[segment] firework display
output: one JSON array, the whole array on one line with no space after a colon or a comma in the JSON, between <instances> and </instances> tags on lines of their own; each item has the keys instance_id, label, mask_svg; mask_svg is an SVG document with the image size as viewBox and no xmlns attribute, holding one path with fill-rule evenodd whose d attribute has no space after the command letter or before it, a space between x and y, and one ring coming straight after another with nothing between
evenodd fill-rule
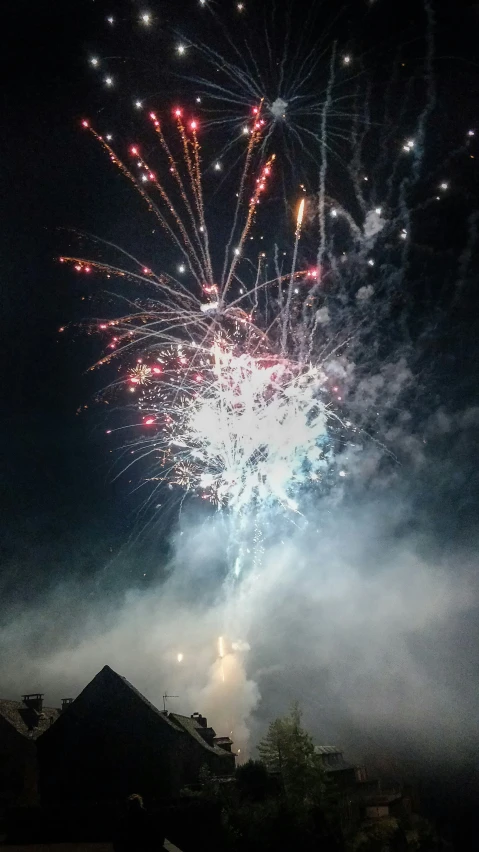
<instances>
[{"instance_id":1,"label":"firework display","mask_svg":"<svg viewBox=\"0 0 479 852\"><path fill-rule=\"evenodd\" d=\"M418 198L418 184L424 158L424 129L434 102L429 52L425 61L425 100L417 116L414 135L399 139L386 124L377 131L378 157L369 159L373 181L365 164L364 150L371 148L368 93L345 120L351 125L339 135L350 160L343 177L353 202L350 206L332 199L326 183L338 112L337 80L352 64L352 56L332 43L324 54L298 43L290 61L286 46L277 64L267 37L269 75L263 75L251 49L241 55L229 39L232 60L220 64L227 83L214 83L206 76L191 78L213 105L205 114L177 105L167 108L142 97L131 100L139 121L142 142L128 142L124 156L113 145L117 134L101 133L87 117L81 123L140 196L157 227L161 247L167 240L177 257L176 274L144 264L121 247L103 244L123 260L66 255L60 259L80 273L120 280L132 289L127 313L94 325L105 338L105 353L95 366L117 365L118 378L107 390L136 412L128 468L139 460L148 467L144 478L157 490L167 488L192 494L236 515L235 575L243 561L246 518L273 508L293 520L302 510L302 495L309 490L326 488L348 476L346 447L352 435L382 438L373 422L379 412L356 422L353 394L346 409L342 387L355 369L359 388L372 297L388 284L389 300L399 291L412 254L412 203L422 210L445 197L450 187L448 179L436 180L426 197ZM202 133L225 132L234 117L216 121L210 117L221 103L248 109L241 131L241 168L224 179L229 189L220 224L210 224L210 182L206 188L206 172L222 174L228 159L214 157L205 167ZM288 138L307 136L307 157L314 153L315 190L295 182L275 188L281 158L294 164ZM275 243L273 253L258 249L257 222L264 203L275 194L288 195L286 224L283 204L268 207L268 217L282 219L282 244ZM182 57L194 52L210 66L222 59L214 48L185 39L176 43L175 54ZM88 61L108 89L117 86L117 77L96 54ZM144 10L134 25L149 32L156 26L153 13ZM319 92L312 81L320 61L326 83ZM260 553L262 534L256 522L253 551ZM467 151L475 132L469 128L459 150ZM289 135L283 145L275 130L287 123ZM317 122L314 135L301 122L305 116ZM198 110L203 109L203 95L194 97ZM373 307L380 322L382 307ZM393 167L385 165L391 150Z\"/></svg>"},{"instance_id":2,"label":"firework display","mask_svg":"<svg viewBox=\"0 0 479 852\"><path fill-rule=\"evenodd\" d=\"M126 165L86 119L82 123L106 151L114 165L132 183L185 260L179 271L189 270L192 288L165 273L157 274L139 263L128 271L108 263L70 256L60 258L79 272L121 276L146 285L150 294L135 311L114 321L99 321L98 329L111 335L101 365L119 359L123 373L123 393L134 394L143 435L135 440L141 457L148 455L151 481L172 484L239 513L258 505L277 505L288 511L298 513L297 489L309 483L319 483L330 462L329 431L341 420L332 408L327 379L314 355L318 329L315 311L319 281L315 270L295 268L305 205L303 198L297 208L294 250L290 270L271 278L265 277L261 254L256 262L252 287L241 277L241 265L253 266L244 256L247 239L253 226L257 207L273 176L274 154L255 164L255 153L261 142L262 120L259 106L249 135L223 268L215 275L203 194L197 119L185 120L181 108L173 110L177 136L181 143L181 158L176 159L156 111L148 115L167 165L168 184L145 160L137 144L128 149L134 166ZM299 284L307 285L299 302Z\"/></svg>"}]
</instances>

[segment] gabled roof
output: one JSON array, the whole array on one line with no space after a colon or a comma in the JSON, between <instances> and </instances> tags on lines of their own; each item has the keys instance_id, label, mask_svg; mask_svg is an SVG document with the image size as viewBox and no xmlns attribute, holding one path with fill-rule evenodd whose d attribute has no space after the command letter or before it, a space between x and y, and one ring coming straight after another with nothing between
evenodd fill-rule
<instances>
[{"instance_id":1,"label":"gabled roof","mask_svg":"<svg viewBox=\"0 0 479 852\"><path fill-rule=\"evenodd\" d=\"M107 690L116 689L124 690L126 689L132 693L158 717L161 722L177 732L183 733L183 729L172 721L166 713L160 711L125 678L114 671L106 664L102 669L87 685L72 703L68 705L62 713L62 717L75 712L83 702L82 698L88 698L90 692L94 692L99 688L103 688Z\"/></svg>"},{"instance_id":2,"label":"gabled roof","mask_svg":"<svg viewBox=\"0 0 479 852\"><path fill-rule=\"evenodd\" d=\"M327 746L315 745L314 750L315 754L324 759L323 763L324 769L328 772L337 772L348 769L354 769L358 766L344 759L342 750L334 746Z\"/></svg>"},{"instance_id":3,"label":"gabled roof","mask_svg":"<svg viewBox=\"0 0 479 852\"><path fill-rule=\"evenodd\" d=\"M208 744L200 733L201 726L196 719L189 716L185 716L175 713L169 713L169 718L172 719L197 741L200 745L210 752L215 754L220 757L227 757L231 759L232 752L228 752L224 749L217 746Z\"/></svg>"},{"instance_id":4,"label":"gabled roof","mask_svg":"<svg viewBox=\"0 0 479 852\"><path fill-rule=\"evenodd\" d=\"M314 752L319 755L338 754L342 754L342 751L338 748L334 746L316 745L314 748Z\"/></svg>"},{"instance_id":5,"label":"gabled roof","mask_svg":"<svg viewBox=\"0 0 479 852\"><path fill-rule=\"evenodd\" d=\"M91 683L102 675L112 676L120 681L157 715L172 728L178 731L182 729L171 720L171 714L161 711L157 708L124 677L116 673L106 664L101 671L96 676Z\"/></svg>"},{"instance_id":6,"label":"gabled roof","mask_svg":"<svg viewBox=\"0 0 479 852\"><path fill-rule=\"evenodd\" d=\"M49 728L56 720L61 712L56 708L44 707L41 713L27 707L23 701L17 701L5 699L0 699L0 716L4 718L18 733L29 739L35 740Z\"/></svg>"},{"instance_id":7,"label":"gabled roof","mask_svg":"<svg viewBox=\"0 0 479 852\"><path fill-rule=\"evenodd\" d=\"M161 723L166 725L172 730L181 735L190 735L206 750L222 758L231 758L231 753L217 746L208 744L199 732L202 728L197 719L173 713L168 713L159 710L124 677L118 674L106 664L101 671L96 675L72 703L67 705L61 714L58 710L45 709L44 716L33 736L35 739L50 728L50 717L56 720L60 714L62 719L79 710L84 705L84 700L88 701L90 693L94 694L99 690L127 690L135 695L138 700L148 707ZM23 708L25 712L31 712L20 702L3 702L3 704L17 705ZM12 716L16 722L15 727L21 724L21 717L17 718L14 712ZM28 729L25 724L25 730L19 731L29 737Z\"/></svg>"}]
</instances>

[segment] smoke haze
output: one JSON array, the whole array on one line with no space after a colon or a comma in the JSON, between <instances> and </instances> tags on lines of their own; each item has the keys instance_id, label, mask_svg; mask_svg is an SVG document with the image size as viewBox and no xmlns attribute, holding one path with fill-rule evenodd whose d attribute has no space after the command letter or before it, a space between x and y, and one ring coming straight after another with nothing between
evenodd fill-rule
<instances>
[{"instance_id":1,"label":"smoke haze","mask_svg":"<svg viewBox=\"0 0 479 852\"><path fill-rule=\"evenodd\" d=\"M410 457L380 468L380 452L374 444L347 456L350 474L342 489L309 506L301 523L284 525L273 514L262 565L234 583L225 576L225 520L218 513L202 519L185 510L174 535L174 549L168 575L145 591L99 596L85 583L83 587L66 580L29 611L6 618L0 636L3 653L3 693L12 697L39 689L50 705L77 694L106 663L126 677L160 709L164 692L179 697L168 702L168 708L183 713L203 712L220 734L231 733L242 754L251 754L270 720L286 711L295 699L304 709L305 723L318 742L339 743L358 757L384 748L397 757L406 754L422 760L454 755L458 761L477 738L475 711L477 581L476 536L461 545L442 545L438 529L447 525L453 499L457 508L462 483L449 477L474 435L479 416L477 409L450 416L440 409L422 428L428 439L428 446L403 430L395 432L396 442L410 449ZM446 457L440 457L440 441L453 432ZM218 655L218 636L224 636L224 658ZM441 514L437 508L439 482L444 500ZM431 481L435 490L434 499L428 494Z\"/></svg>"}]
</instances>

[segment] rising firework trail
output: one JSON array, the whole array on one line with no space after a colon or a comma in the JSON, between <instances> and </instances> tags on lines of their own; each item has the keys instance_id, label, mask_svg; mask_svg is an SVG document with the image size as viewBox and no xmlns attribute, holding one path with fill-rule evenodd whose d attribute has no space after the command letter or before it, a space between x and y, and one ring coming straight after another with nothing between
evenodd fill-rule
<instances>
[{"instance_id":1,"label":"rising firework trail","mask_svg":"<svg viewBox=\"0 0 479 852\"><path fill-rule=\"evenodd\" d=\"M300 237L304 213L305 201L303 197L300 202L298 209L296 224L295 237L292 265L287 294L286 304L281 343L281 350L284 355L287 347L288 327L288 320L290 315L291 303L293 292L298 249L298 245Z\"/></svg>"}]
</instances>

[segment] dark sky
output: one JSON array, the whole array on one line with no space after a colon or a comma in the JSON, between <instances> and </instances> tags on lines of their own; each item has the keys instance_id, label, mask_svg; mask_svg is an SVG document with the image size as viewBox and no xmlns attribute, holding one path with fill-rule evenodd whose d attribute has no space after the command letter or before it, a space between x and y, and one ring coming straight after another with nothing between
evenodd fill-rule
<instances>
[{"instance_id":1,"label":"dark sky","mask_svg":"<svg viewBox=\"0 0 479 852\"><path fill-rule=\"evenodd\" d=\"M107 4L88 0L34 4L20 0L9 11L9 34L5 41L6 74L2 90L1 170L3 202L1 292L1 500L2 532L0 543L2 621L9 623L62 582L81 583L61 607L64 617L74 620L83 588L96 604L119 590L141 588L162 575L166 545L164 535L126 546L135 524L138 499L129 483L114 481L104 409L91 403L102 382L100 374L85 372L99 354L98 342L78 332L74 323L101 310L84 285L58 265L56 258L75 244L67 228L79 228L118 241L137 251L153 251L143 232L143 214L128 188L120 182L78 123L85 114L103 122L104 91L100 91L85 59L102 45ZM406 473L391 508L397 541L404 534L416 538L419 552L451 555L454 566L467 563L476 545L479 490L476 429L478 358L477 296L472 287L458 295L449 289L467 233L467 218L477 205L476 160L452 161L451 173L460 190L449 199L446 217L424 215L421 230L434 273L408 281L406 293L396 310L405 314L410 345L415 382L408 401L415 427L424 422L437 443L427 472ZM479 22L478 4L438 3L435 65L439 93L427 166L456 145L456 127L475 126L479 72L475 61L475 36ZM364 22L365 3L344 4L345 13L334 34L348 33L352 51L359 46L367 66L380 54L385 63L399 41L414 74L424 53L424 10L423 3L377 0ZM193 38L190 4L151 3L162 21L158 74L167 95L186 84L165 73L160 54L178 37L173 30ZM447 650L444 665L457 673L456 659L471 663L463 682L474 674L473 662L479 647L475 616L468 615L460 626L453 619L444 633ZM302 669L295 662L286 694L310 688L300 678ZM362 549L359 560L378 560L380 534ZM269 713L284 692L283 685L273 683L264 699ZM127 2L111 4L127 18L138 7ZM119 37L126 56L135 47L129 34ZM423 658L434 657L433 640L422 647ZM380 498L377 525L387 527ZM470 280L478 273L474 247ZM429 418L447 411L433 429ZM464 706L473 707L469 691ZM73 324L63 335L57 329Z\"/></svg>"},{"instance_id":2,"label":"dark sky","mask_svg":"<svg viewBox=\"0 0 479 852\"><path fill-rule=\"evenodd\" d=\"M90 82L85 71L85 48L99 19L94 4L89 2L25 4L16 7L8 47L8 77L2 91L2 161L5 213L3 229L2 320L3 373L2 428L2 500L5 523L2 545L2 580L11 597L28 597L66 572L95 573L107 558L110 546L118 546L125 529L121 495L111 486L104 446L98 446L94 422L74 415L77 408L88 400L93 388L83 374L90 361L88 346L71 337L65 342L56 332L61 325L82 317L79 293L59 274L56 258L69 239L59 228L96 226L98 205L104 218L108 188L97 185L107 174L95 174L95 154L78 131L78 119L88 99Z\"/></svg>"}]
</instances>

